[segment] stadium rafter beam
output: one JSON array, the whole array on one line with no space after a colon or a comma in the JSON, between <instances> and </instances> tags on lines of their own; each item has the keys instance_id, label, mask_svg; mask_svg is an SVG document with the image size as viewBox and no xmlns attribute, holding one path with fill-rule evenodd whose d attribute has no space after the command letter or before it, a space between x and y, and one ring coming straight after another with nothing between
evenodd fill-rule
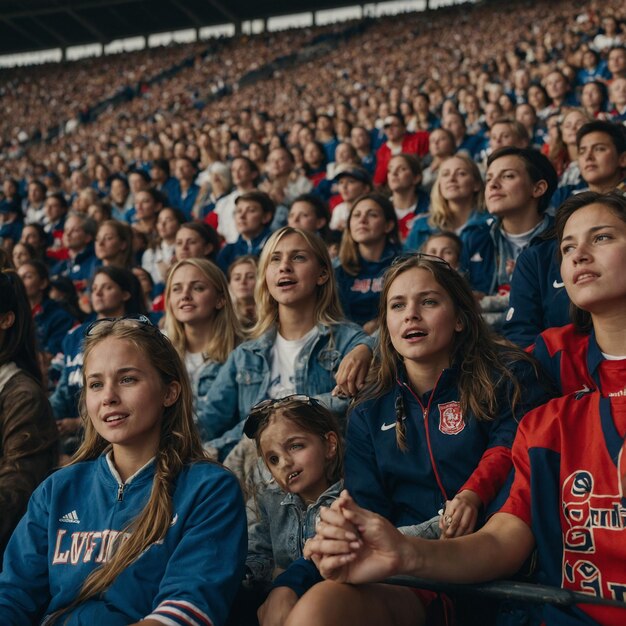
<instances>
[{"instance_id":1,"label":"stadium rafter beam","mask_svg":"<svg viewBox=\"0 0 626 626\"><path fill-rule=\"evenodd\" d=\"M172 4L176 7L188 17L196 26L196 27L200 27L204 26L204 22L190 9L188 7L178 0L171 0Z\"/></svg>"},{"instance_id":2,"label":"stadium rafter beam","mask_svg":"<svg viewBox=\"0 0 626 626\"><path fill-rule=\"evenodd\" d=\"M52 28L44 22L37 16L31 16L31 18L38 26L49 34L55 39L64 47L71 45L69 41L62 35L56 30Z\"/></svg>"},{"instance_id":3,"label":"stadium rafter beam","mask_svg":"<svg viewBox=\"0 0 626 626\"><path fill-rule=\"evenodd\" d=\"M131 23L126 16L121 13L113 6L106 5L108 6L104 7L107 9L109 13L113 16L115 20L127 26L131 26Z\"/></svg>"},{"instance_id":4,"label":"stadium rafter beam","mask_svg":"<svg viewBox=\"0 0 626 626\"><path fill-rule=\"evenodd\" d=\"M27 10L11 11L6 13L2 13L2 17L12 19L39 16L69 12L70 10L77 11L102 8L109 6L120 5L127 5L133 3L143 2L145 0L88 0L83 2L67 2L50 6L34 8Z\"/></svg>"},{"instance_id":5,"label":"stadium rafter beam","mask_svg":"<svg viewBox=\"0 0 626 626\"><path fill-rule=\"evenodd\" d=\"M266 27L268 18L294 13L304 13L355 5L362 0L292 0L288 2L272 0L239 0L230 3L225 0L0 0L0 20L3 36L0 40L0 55L32 52L58 47L82 46L92 44L102 45L114 40L138 36L145 38L153 34L168 33L174 30L193 29L198 30L203 27L221 26L228 23L234 25L236 36L242 33L244 23L249 20L264 20ZM392 0L377 0L381 4Z\"/></svg>"},{"instance_id":6,"label":"stadium rafter beam","mask_svg":"<svg viewBox=\"0 0 626 626\"><path fill-rule=\"evenodd\" d=\"M25 38L30 40L36 45L41 47L45 47L47 45L42 40L31 33L27 29L23 28L14 21L8 18L4 17L0 17L0 20L7 24L11 28L13 29Z\"/></svg>"},{"instance_id":7,"label":"stadium rafter beam","mask_svg":"<svg viewBox=\"0 0 626 626\"><path fill-rule=\"evenodd\" d=\"M106 43L109 39L97 28L88 20L77 13L72 8L68 8L64 11L88 31L96 38L98 42L102 44Z\"/></svg>"},{"instance_id":8,"label":"stadium rafter beam","mask_svg":"<svg viewBox=\"0 0 626 626\"><path fill-rule=\"evenodd\" d=\"M218 0L207 0L209 4L219 11L222 14L230 21L236 24L240 24L242 19L233 13L228 9Z\"/></svg>"}]
</instances>

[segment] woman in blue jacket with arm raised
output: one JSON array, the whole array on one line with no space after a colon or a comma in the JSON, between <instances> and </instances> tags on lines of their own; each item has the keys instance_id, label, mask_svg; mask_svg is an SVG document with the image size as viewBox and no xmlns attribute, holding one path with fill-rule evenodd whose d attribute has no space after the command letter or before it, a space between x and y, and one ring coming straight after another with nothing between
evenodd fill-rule
<instances>
[{"instance_id":1,"label":"woman in blue jacket with arm raised","mask_svg":"<svg viewBox=\"0 0 626 626\"><path fill-rule=\"evenodd\" d=\"M296 393L315 397L335 412L344 413L348 401L331 395L335 382L335 373L343 357L358 344L371 344L372 340L357 326L345 321L339 304L332 265L325 245L319 237L293 227L285 227L275 232L267 243L261 256L255 297L258 311L258 321L251 331L252 340L242 344L233 351L219 373L210 391L198 407L198 417L205 441L210 441L223 457L241 438L244 419L255 404L266 398L278 398Z\"/></svg>"}]
</instances>

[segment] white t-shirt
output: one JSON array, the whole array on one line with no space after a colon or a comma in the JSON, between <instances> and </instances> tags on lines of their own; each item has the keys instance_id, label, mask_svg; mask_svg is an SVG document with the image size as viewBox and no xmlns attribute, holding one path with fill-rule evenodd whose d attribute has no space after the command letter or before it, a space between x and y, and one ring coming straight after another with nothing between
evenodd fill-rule
<instances>
[{"instance_id":1,"label":"white t-shirt","mask_svg":"<svg viewBox=\"0 0 626 626\"><path fill-rule=\"evenodd\" d=\"M241 192L235 188L231 193L219 199L216 203L214 211L218 217L217 231L224 237L226 243L233 243L237 241L239 234L236 227L235 216L236 201Z\"/></svg>"},{"instance_id":2,"label":"white t-shirt","mask_svg":"<svg viewBox=\"0 0 626 626\"><path fill-rule=\"evenodd\" d=\"M299 339L295 340L287 340L278 333L277 333L275 342L271 352L271 368L270 383L268 389L268 397L273 399L280 398L297 393L295 386L295 365L303 346L319 333L317 327L313 327L309 332Z\"/></svg>"},{"instance_id":3,"label":"white t-shirt","mask_svg":"<svg viewBox=\"0 0 626 626\"><path fill-rule=\"evenodd\" d=\"M345 201L335 206L332 212L331 220L329 226L333 230L339 230L343 231L346 227L349 213L350 209L350 205Z\"/></svg>"},{"instance_id":4,"label":"white t-shirt","mask_svg":"<svg viewBox=\"0 0 626 626\"><path fill-rule=\"evenodd\" d=\"M185 353L184 363L193 388L195 388L200 371L205 362L204 357L202 352L196 353L191 353L187 351Z\"/></svg>"},{"instance_id":5,"label":"white t-shirt","mask_svg":"<svg viewBox=\"0 0 626 626\"><path fill-rule=\"evenodd\" d=\"M525 233L515 234L508 233L501 229L502 236L509 242L511 250L509 251L513 253L512 259L516 261L522 251L526 248L537 230L537 226Z\"/></svg>"}]
</instances>

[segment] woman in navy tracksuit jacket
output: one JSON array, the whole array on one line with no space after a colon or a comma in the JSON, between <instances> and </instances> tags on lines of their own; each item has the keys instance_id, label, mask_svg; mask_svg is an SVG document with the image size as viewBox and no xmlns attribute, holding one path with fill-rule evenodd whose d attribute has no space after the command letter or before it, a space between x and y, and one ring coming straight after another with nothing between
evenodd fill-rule
<instances>
[{"instance_id":1,"label":"woman in navy tracksuit jacket","mask_svg":"<svg viewBox=\"0 0 626 626\"><path fill-rule=\"evenodd\" d=\"M335 269L335 273L341 304L347 319L363 326L370 322L373 327L365 329L371 332L375 327L382 284L382 275L401 251L397 217L393 206L389 200L380 194L371 193L362 196L355 201L349 213L346 230L344 230L339 254L340 265Z\"/></svg>"},{"instance_id":2,"label":"woman in navy tracksuit jacket","mask_svg":"<svg viewBox=\"0 0 626 626\"><path fill-rule=\"evenodd\" d=\"M404 372L400 374L393 388L384 395L358 405L350 415L347 434L347 447L345 463L346 485L359 505L382 514L398 526L420 523L432 517L459 493L469 489L480 498L480 508L484 511L503 485L510 469L510 449L515 436L519 419L530 409L548 400L548 396L539 384L533 366L524 360L511 363L511 371L524 391L524 397L514 411L510 403L514 385L511 379L497 389L497 414L492 421L478 420L471 412L461 422L459 385L462 363L456 363L442 371L434 388L421 396L414 392ZM395 434L396 415L399 410L406 425L407 452L398 451Z\"/></svg>"},{"instance_id":3,"label":"woman in navy tracksuit jacket","mask_svg":"<svg viewBox=\"0 0 626 626\"><path fill-rule=\"evenodd\" d=\"M447 538L472 533L507 479L511 466L511 448L519 421L527 411L549 400L549 392L542 386L532 360L519 349L496 342L486 328L467 282L444 261L439 262L416 255L393 266L386 274L380 320L379 355L368 376L369 385L349 416L346 439L345 484L359 504L385 516L397 526L415 525L432 518L441 510L440 529ZM289 587L297 597L316 579L314 569L299 560L275 581L275 587ZM332 597L333 590L327 586L328 598L317 598L319 604L331 606L346 600ZM385 589L372 593L372 601L387 602ZM383 623L394 624L392 616L386 616ZM421 599L426 606L431 598L426 594Z\"/></svg>"}]
</instances>

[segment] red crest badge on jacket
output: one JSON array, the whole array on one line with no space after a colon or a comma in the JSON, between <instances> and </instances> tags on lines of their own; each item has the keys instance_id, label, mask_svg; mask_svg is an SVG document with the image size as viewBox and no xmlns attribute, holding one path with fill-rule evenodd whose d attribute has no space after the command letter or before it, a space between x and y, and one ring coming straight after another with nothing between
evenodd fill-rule
<instances>
[{"instance_id":1,"label":"red crest badge on jacket","mask_svg":"<svg viewBox=\"0 0 626 626\"><path fill-rule=\"evenodd\" d=\"M449 435L455 435L461 432L465 426L460 405L458 401L453 401L438 405L440 418L439 425L439 430L443 433Z\"/></svg>"}]
</instances>

